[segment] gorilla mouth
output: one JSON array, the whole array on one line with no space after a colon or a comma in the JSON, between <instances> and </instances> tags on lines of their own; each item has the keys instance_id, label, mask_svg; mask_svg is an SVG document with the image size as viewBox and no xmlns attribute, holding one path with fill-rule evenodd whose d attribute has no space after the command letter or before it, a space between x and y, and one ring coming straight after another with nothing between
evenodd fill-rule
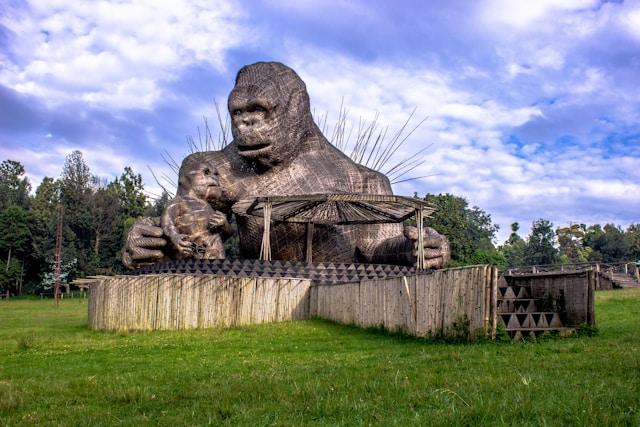
<instances>
[{"instance_id":1,"label":"gorilla mouth","mask_svg":"<svg viewBox=\"0 0 640 427\"><path fill-rule=\"evenodd\" d=\"M267 148L272 144L270 143L261 143L257 144L250 144L246 145L242 144L238 144L237 146L240 153L244 153L246 154L255 152L263 150Z\"/></svg>"}]
</instances>

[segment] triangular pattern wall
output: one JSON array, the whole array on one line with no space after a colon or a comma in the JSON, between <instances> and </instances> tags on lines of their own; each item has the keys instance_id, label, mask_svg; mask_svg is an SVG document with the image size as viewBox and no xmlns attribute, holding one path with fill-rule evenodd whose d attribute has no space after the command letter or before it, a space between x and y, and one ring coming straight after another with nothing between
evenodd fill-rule
<instances>
[{"instance_id":1,"label":"triangular pattern wall","mask_svg":"<svg viewBox=\"0 0 640 427\"><path fill-rule=\"evenodd\" d=\"M519 339L526 337L537 336L545 333L562 331L566 329L564 326L561 313L556 311L544 311L544 299L540 298L532 298L532 294L530 286L524 285L519 285L509 286L502 282L498 289L498 321L512 338Z\"/></svg>"}]
</instances>

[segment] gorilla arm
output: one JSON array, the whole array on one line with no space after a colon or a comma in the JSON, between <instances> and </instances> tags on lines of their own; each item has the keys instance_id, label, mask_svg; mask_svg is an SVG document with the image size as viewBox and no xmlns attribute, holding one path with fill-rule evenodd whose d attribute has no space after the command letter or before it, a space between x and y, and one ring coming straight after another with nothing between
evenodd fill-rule
<instances>
[{"instance_id":1,"label":"gorilla arm","mask_svg":"<svg viewBox=\"0 0 640 427\"><path fill-rule=\"evenodd\" d=\"M184 201L182 197L178 196L170 201L163 213L161 219L161 224L163 231L165 237L171 242L174 249L184 256L187 256L191 254L193 245L189 240L189 236L180 233L176 226L176 221L188 205L188 201Z\"/></svg>"},{"instance_id":2,"label":"gorilla arm","mask_svg":"<svg viewBox=\"0 0 640 427\"><path fill-rule=\"evenodd\" d=\"M368 261L373 263L403 265L415 265L417 260L418 231L416 227L397 224L367 225L367 231L364 237L365 244L359 247L360 251ZM424 227L424 252L426 268L442 268L450 261L450 251L448 239L430 227ZM373 194L393 194L387 177L374 171L368 170L366 174L364 193Z\"/></svg>"}]
</instances>

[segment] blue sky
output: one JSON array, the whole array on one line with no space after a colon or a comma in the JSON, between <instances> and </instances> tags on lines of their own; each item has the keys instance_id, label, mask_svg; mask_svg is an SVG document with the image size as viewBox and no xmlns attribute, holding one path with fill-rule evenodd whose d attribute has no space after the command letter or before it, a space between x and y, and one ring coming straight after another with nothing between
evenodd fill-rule
<instances>
[{"instance_id":1,"label":"blue sky","mask_svg":"<svg viewBox=\"0 0 640 427\"><path fill-rule=\"evenodd\" d=\"M129 165L142 174L150 193L160 192L146 165L160 175L173 175L160 154L163 149L179 161L188 151L186 135L196 136L205 116L215 122L214 99L224 106L239 67L259 60L277 60L293 67L307 83L313 109L335 122L342 101L348 110L351 124L379 113L381 122L393 131L417 108L416 117L429 117L397 155L398 159L432 143L417 174L433 176L394 186L396 194L452 192L485 209L501 227L499 241L505 240L511 221L520 221L525 232L533 220L542 217L562 226L571 222L629 224L640 219L640 1L603 2L586 0L394 2L384 1L150 1L120 2L73 0L30 2L5 0L0 15L0 158L22 161L35 188L43 176L59 176L64 157L74 149L82 150L93 172L110 180Z\"/></svg>"}]
</instances>

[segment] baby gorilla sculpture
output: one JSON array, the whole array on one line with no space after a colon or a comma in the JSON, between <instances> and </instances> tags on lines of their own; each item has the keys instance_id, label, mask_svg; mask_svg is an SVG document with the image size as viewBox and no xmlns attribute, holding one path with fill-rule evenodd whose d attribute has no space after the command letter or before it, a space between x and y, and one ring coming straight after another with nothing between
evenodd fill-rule
<instances>
[{"instance_id":1,"label":"baby gorilla sculpture","mask_svg":"<svg viewBox=\"0 0 640 427\"><path fill-rule=\"evenodd\" d=\"M217 259L225 259L225 254L223 240L232 233L225 215L219 211L213 210L220 200L222 195L217 170L204 162L189 158L181 165L177 197L170 201L162 216L162 229L172 246L174 257L178 258Z\"/></svg>"},{"instance_id":2,"label":"baby gorilla sculpture","mask_svg":"<svg viewBox=\"0 0 640 427\"><path fill-rule=\"evenodd\" d=\"M324 193L393 194L386 176L356 163L328 142L312 119L308 94L304 83L293 70L280 63L260 63L242 67L237 76L236 83L229 97L228 106L232 119L233 142L220 151L191 154L184 162L201 161L217 166L221 188L225 190L218 200L221 211L230 214L232 204L240 199L261 196L279 196ZM350 226L316 226L313 238L313 260L320 262L366 262L411 265L416 262L416 244L418 237L416 227L403 227L400 223ZM124 265L134 267L166 258L166 239L158 219L146 218L132 227L123 256ZM273 259L300 261L304 259L305 229L303 224L277 223L271 227L271 250ZM237 215L237 220L241 255L247 258L259 257L263 228L262 219ZM450 257L447 238L428 228L424 235L425 265L432 268L444 267Z\"/></svg>"}]
</instances>

